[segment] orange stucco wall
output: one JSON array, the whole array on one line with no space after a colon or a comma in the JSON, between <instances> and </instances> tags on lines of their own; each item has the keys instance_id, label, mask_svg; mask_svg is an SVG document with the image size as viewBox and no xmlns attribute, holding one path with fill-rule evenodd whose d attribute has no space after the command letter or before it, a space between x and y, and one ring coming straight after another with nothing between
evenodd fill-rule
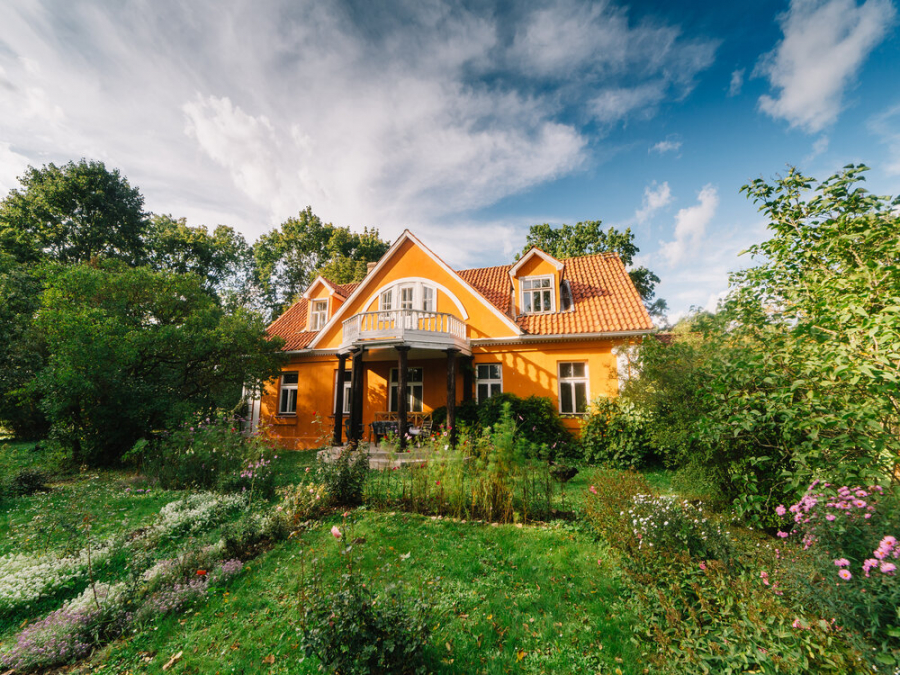
<instances>
[{"instance_id":1,"label":"orange stucco wall","mask_svg":"<svg viewBox=\"0 0 900 675\"><path fill-rule=\"evenodd\" d=\"M478 347L473 350L474 363L501 363L503 391L522 397L534 395L549 397L558 408L558 387L557 366L559 362L582 361L588 365L589 397L616 396L618 385L615 356L611 353L612 343L608 341L592 341L525 345ZM271 383L261 401L261 418L270 426L280 445L286 448L314 448L331 441L337 364L336 355L295 357L284 370L299 372L297 414L290 416L278 416L277 411L279 382ZM374 361L365 363L363 422L366 433L377 412L388 411L388 381L390 369L397 367L396 361ZM409 367L423 367L423 408L427 413L446 404L447 361L445 355L432 359L410 359ZM463 375L457 371L457 403L463 399ZM567 427L577 431L579 424L578 417L565 418Z\"/></svg>"}]
</instances>

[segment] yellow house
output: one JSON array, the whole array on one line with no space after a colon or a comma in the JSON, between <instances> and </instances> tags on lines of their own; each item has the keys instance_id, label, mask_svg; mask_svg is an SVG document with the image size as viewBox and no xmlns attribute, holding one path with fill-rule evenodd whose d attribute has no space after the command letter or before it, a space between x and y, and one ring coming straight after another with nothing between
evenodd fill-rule
<instances>
[{"instance_id":1,"label":"yellow house","mask_svg":"<svg viewBox=\"0 0 900 675\"><path fill-rule=\"evenodd\" d=\"M455 271L406 230L360 283L337 285L319 276L298 301L268 327L269 333L283 338L290 358L277 381L273 380L253 407L255 418L267 424L284 448L308 448L320 446L324 435L334 445L361 440L389 429L403 437L429 425L431 411L446 405L448 425L454 427L456 405L463 400L481 400L503 390L523 397L533 395L549 397L575 432L591 398L618 394L617 361L612 349L650 331L653 325L619 257L611 253L558 260L534 247L512 265Z\"/></svg>"}]
</instances>

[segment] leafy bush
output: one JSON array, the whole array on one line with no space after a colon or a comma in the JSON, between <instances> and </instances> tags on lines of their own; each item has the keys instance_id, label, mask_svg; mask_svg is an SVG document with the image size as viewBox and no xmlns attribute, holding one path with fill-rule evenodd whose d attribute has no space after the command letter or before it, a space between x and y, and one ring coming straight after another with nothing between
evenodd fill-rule
<instances>
[{"instance_id":1,"label":"leafy bush","mask_svg":"<svg viewBox=\"0 0 900 675\"><path fill-rule=\"evenodd\" d=\"M368 675L372 673L395 673L400 674L425 673L424 655L430 630L427 618L427 608L421 600L409 601L394 587L377 595L350 576L338 590L327 592L321 590L311 595L305 605L303 620L303 646L307 655L318 657L327 670L345 675Z\"/></svg>"},{"instance_id":2,"label":"leafy bush","mask_svg":"<svg viewBox=\"0 0 900 675\"><path fill-rule=\"evenodd\" d=\"M48 492L49 488L47 484L49 476L46 472L34 469L26 468L20 470L2 484L0 484L0 499L5 497L13 498L33 495L38 492Z\"/></svg>"},{"instance_id":3,"label":"leafy bush","mask_svg":"<svg viewBox=\"0 0 900 675\"><path fill-rule=\"evenodd\" d=\"M239 420L225 416L198 417L152 444L140 443L130 455L142 455L145 471L159 479L161 486L167 489L201 489L225 492L247 492L269 498L275 492L275 478L271 463L277 457L258 435L246 438L241 432Z\"/></svg>"},{"instance_id":4,"label":"leafy bush","mask_svg":"<svg viewBox=\"0 0 900 675\"><path fill-rule=\"evenodd\" d=\"M308 520L314 519L324 514L331 505L328 488L325 484L311 483L313 484L299 484L287 486L279 491L282 496L280 507L295 525Z\"/></svg>"},{"instance_id":5,"label":"leafy bush","mask_svg":"<svg viewBox=\"0 0 900 675\"><path fill-rule=\"evenodd\" d=\"M482 429L491 429L502 420L505 407L509 407L512 419L516 427L516 439L526 442L533 456L560 457L574 457L577 450L577 443L569 430L565 427L557 410L549 398L536 396L521 398L513 394L505 392L493 395L478 406L478 422Z\"/></svg>"},{"instance_id":6,"label":"leafy bush","mask_svg":"<svg viewBox=\"0 0 900 675\"><path fill-rule=\"evenodd\" d=\"M607 398L598 398L592 403L582 428L581 444L585 461L621 469L644 467L655 459L655 454L646 428L648 423L648 414L630 402Z\"/></svg>"},{"instance_id":7,"label":"leafy bush","mask_svg":"<svg viewBox=\"0 0 900 675\"><path fill-rule=\"evenodd\" d=\"M349 447L343 449L338 456L329 461L324 454L318 458L315 473L317 482L325 486L329 498L333 503L343 506L354 506L362 504L366 482L369 475L369 461L367 453L361 452L353 452Z\"/></svg>"}]
</instances>

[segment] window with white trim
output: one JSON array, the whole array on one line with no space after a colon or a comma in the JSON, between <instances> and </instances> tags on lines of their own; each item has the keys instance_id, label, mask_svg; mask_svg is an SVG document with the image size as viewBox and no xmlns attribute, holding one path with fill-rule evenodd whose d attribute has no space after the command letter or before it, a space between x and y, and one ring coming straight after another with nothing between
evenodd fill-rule
<instances>
[{"instance_id":1,"label":"window with white trim","mask_svg":"<svg viewBox=\"0 0 900 675\"><path fill-rule=\"evenodd\" d=\"M423 412L423 369L420 367L411 367L407 369L407 383L408 397L407 408L408 412ZM390 375L390 411L397 411L398 395L398 369L392 367Z\"/></svg>"},{"instance_id":2,"label":"window with white trim","mask_svg":"<svg viewBox=\"0 0 900 675\"><path fill-rule=\"evenodd\" d=\"M552 275L539 277L525 277L521 279L521 305L523 313L542 313L555 311L555 301Z\"/></svg>"},{"instance_id":3,"label":"window with white trim","mask_svg":"<svg viewBox=\"0 0 900 675\"><path fill-rule=\"evenodd\" d=\"M435 304L434 300L435 294L433 287L422 285L422 310L428 312L435 312Z\"/></svg>"},{"instance_id":4,"label":"window with white trim","mask_svg":"<svg viewBox=\"0 0 900 675\"><path fill-rule=\"evenodd\" d=\"M589 386L587 364L583 362L559 362L558 367L559 401L559 411L563 414L583 414L587 412L589 396Z\"/></svg>"},{"instance_id":5,"label":"window with white trim","mask_svg":"<svg viewBox=\"0 0 900 675\"><path fill-rule=\"evenodd\" d=\"M292 415L296 414L298 382L298 372L283 372L281 378L279 397L279 415Z\"/></svg>"},{"instance_id":6,"label":"window with white trim","mask_svg":"<svg viewBox=\"0 0 900 675\"><path fill-rule=\"evenodd\" d=\"M382 292L380 298L380 305L379 309L384 310L392 310L392 289L389 289Z\"/></svg>"},{"instance_id":7,"label":"window with white trim","mask_svg":"<svg viewBox=\"0 0 900 675\"><path fill-rule=\"evenodd\" d=\"M310 330L317 331L324 327L327 322L327 314L328 300L314 300L311 302L310 319Z\"/></svg>"},{"instance_id":8,"label":"window with white trim","mask_svg":"<svg viewBox=\"0 0 900 675\"><path fill-rule=\"evenodd\" d=\"M502 369L501 364L476 364L476 386L477 402L481 402L494 395L502 392Z\"/></svg>"},{"instance_id":9,"label":"window with white trim","mask_svg":"<svg viewBox=\"0 0 900 675\"><path fill-rule=\"evenodd\" d=\"M350 413L351 384L352 378L352 370L344 370L343 395L343 409L342 411L345 415ZM337 397L337 388L339 371L335 371L335 395L333 408L336 407Z\"/></svg>"},{"instance_id":10,"label":"window with white trim","mask_svg":"<svg viewBox=\"0 0 900 675\"><path fill-rule=\"evenodd\" d=\"M400 309L405 310L412 310L414 307L414 301L415 287L410 285L411 286L404 286L400 287Z\"/></svg>"}]
</instances>

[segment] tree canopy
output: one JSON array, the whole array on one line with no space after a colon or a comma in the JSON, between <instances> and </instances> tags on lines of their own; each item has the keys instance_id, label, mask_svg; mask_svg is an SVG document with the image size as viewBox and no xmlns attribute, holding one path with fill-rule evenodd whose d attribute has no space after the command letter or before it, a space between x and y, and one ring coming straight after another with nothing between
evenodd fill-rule
<instances>
[{"instance_id":1,"label":"tree canopy","mask_svg":"<svg viewBox=\"0 0 900 675\"><path fill-rule=\"evenodd\" d=\"M605 231L601 229L601 220L579 222L574 225L563 224L556 228L546 223L531 225L522 254L534 246L557 258L567 258L602 253L616 253L626 267L630 267L639 249L634 242L634 235L628 227L624 232L612 227ZM655 316L661 316L668 309L664 299L655 299L655 287L659 280L658 276L644 266L629 270L629 275L649 312Z\"/></svg>"},{"instance_id":2,"label":"tree canopy","mask_svg":"<svg viewBox=\"0 0 900 675\"><path fill-rule=\"evenodd\" d=\"M0 251L12 255L17 261L31 263L50 260L66 264L90 261L94 257L116 258L132 264L139 264L144 261L145 247L143 236L146 226L142 195L116 170L108 170L102 162L82 160L59 167L51 163L40 169L29 167L20 179L21 188L12 190L0 205Z\"/></svg>"}]
</instances>

